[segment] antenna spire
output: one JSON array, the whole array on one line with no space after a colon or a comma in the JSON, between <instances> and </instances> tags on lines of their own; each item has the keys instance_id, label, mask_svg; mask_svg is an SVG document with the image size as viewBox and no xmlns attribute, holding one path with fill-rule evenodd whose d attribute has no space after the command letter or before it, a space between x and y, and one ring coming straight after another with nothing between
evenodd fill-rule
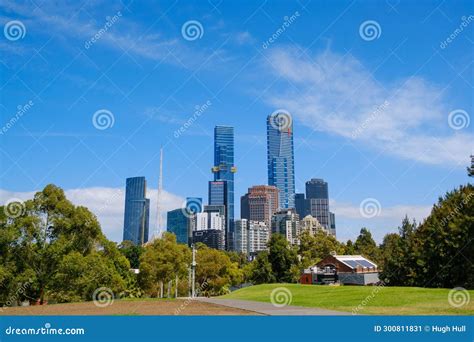
<instances>
[{"instance_id":1,"label":"antenna spire","mask_svg":"<svg viewBox=\"0 0 474 342\"><path fill-rule=\"evenodd\" d=\"M162 218L162 206L161 199L162 201L163 181L163 147L160 147L160 158L159 179L158 183L157 200L157 210L156 225L152 240L159 237L161 233L162 225L163 227Z\"/></svg>"}]
</instances>

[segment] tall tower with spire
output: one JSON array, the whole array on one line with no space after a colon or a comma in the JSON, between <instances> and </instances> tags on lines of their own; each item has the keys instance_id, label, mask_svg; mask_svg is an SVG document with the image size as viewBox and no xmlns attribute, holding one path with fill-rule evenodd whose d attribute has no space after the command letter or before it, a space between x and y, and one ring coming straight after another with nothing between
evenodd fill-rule
<instances>
[{"instance_id":1,"label":"tall tower with spire","mask_svg":"<svg viewBox=\"0 0 474 342\"><path fill-rule=\"evenodd\" d=\"M153 234L151 241L152 240L156 239L154 238L159 238L162 232L163 227L162 208L162 202L163 180L163 147L161 147L160 150L160 157L159 178L158 183L157 200L157 204L156 225Z\"/></svg>"}]
</instances>

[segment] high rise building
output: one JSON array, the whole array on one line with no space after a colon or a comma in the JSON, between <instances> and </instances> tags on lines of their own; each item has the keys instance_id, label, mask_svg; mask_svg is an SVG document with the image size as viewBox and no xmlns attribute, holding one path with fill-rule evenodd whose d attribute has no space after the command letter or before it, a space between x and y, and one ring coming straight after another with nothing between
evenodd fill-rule
<instances>
[{"instance_id":1,"label":"high rise building","mask_svg":"<svg viewBox=\"0 0 474 342\"><path fill-rule=\"evenodd\" d=\"M241 218L246 219L250 221L265 222L268 228L271 224L271 217L279 209L279 190L275 186L261 185L255 186L248 189L248 193L241 197Z\"/></svg>"},{"instance_id":2,"label":"high rise building","mask_svg":"<svg viewBox=\"0 0 474 342\"><path fill-rule=\"evenodd\" d=\"M330 230L329 200L328 191L328 183L321 179L314 178L306 182L306 197L307 203L309 210L310 215L317 218L320 224L326 229Z\"/></svg>"},{"instance_id":3,"label":"high rise building","mask_svg":"<svg viewBox=\"0 0 474 342\"><path fill-rule=\"evenodd\" d=\"M124 218L124 224L123 241L128 240L138 245L144 244L148 241L149 227L149 218L150 200L146 196L146 182L145 177L133 177L126 179L125 207Z\"/></svg>"},{"instance_id":4,"label":"high rise building","mask_svg":"<svg viewBox=\"0 0 474 342\"><path fill-rule=\"evenodd\" d=\"M236 252L243 253L247 253L248 235L248 229L247 224L248 226L248 220L243 218L240 219L235 221L234 242L234 249Z\"/></svg>"},{"instance_id":5,"label":"high rise building","mask_svg":"<svg viewBox=\"0 0 474 342\"><path fill-rule=\"evenodd\" d=\"M247 246L247 252L250 256L254 256L261 251L267 250L267 244L269 240L270 234L270 228L265 222L249 221L248 223Z\"/></svg>"},{"instance_id":6,"label":"high rise building","mask_svg":"<svg viewBox=\"0 0 474 342\"><path fill-rule=\"evenodd\" d=\"M167 231L175 234L177 239L177 243L189 244L190 240L190 229L188 217L181 208L167 212Z\"/></svg>"},{"instance_id":7,"label":"high rise building","mask_svg":"<svg viewBox=\"0 0 474 342\"><path fill-rule=\"evenodd\" d=\"M211 182L209 186L209 205L220 204L224 204L226 207L226 248L230 250L233 244L232 242L234 215L234 173L236 172L236 168L234 164L234 128L229 126L216 126L214 132L214 166L211 168L214 175L214 182L220 182L225 181L224 198L216 199L215 194L211 193L214 188L211 189ZM217 184L213 185L217 188Z\"/></svg>"},{"instance_id":8,"label":"high rise building","mask_svg":"<svg viewBox=\"0 0 474 342\"><path fill-rule=\"evenodd\" d=\"M305 199L305 194L303 193L296 193L295 196L295 207L296 211L300 218L306 217L309 213L309 207L307 202Z\"/></svg>"},{"instance_id":9,"label":"high rise building","mask_svg":"<svg viewBox=\"0 0 474 342\"><path fill-rule=\"evenodd\" d=\"M315 178L310 179L312 180L307 181L305 185L306 193L306 198L308 199L312 198L319 199L327 199L329 198L328 191L328 183L321 179Z\"/></svg>"},{"instance_id":10,"label":"high rise building","mask_svg":"<svg viewBox=\"0 0 474 342\"><path fill-rule=\"evenodd\" d=\"M193 231L193 243L202 243L208 246L208 247L220 250L225 250L225 242L224 231L216 229L208 229L206 230L199 230Z\"/></svg>"},{"instance_id":11,"label":"high rise building","mask_svg":"<svg viewBox=\"0 0 474 342\"><path fill-rule=\"evenodd\" d=\"M225 229L226 225L225 214L225 205L208 205L203 207L205 211L192 215L190 219L192 223L193 230L192 235L193 243L201 242L207 245L208 247L223 250L225 247Z\"/></svg>"},{"instance_id":12,"label":"high rise building","mask_svg":"<svg viewBox=\"0 0 474 342\"><path fill-rule=\"evenodd\" d=\"M220 230L225 231L225 223L224 206L204 206L204 211L200 213L194 214L194 219L196 220L196 224L194 230L201 230L216 229Z\"/></svg>"},{"instance_id":13,"label":"high rise building","mask_svg":"<svg viewBox=\"0 0 474 342\"><path fill-rule=\"evenodd\" d=\"M279 189L279 208L294 208L295 204L295 187L294 164L294 154L293 131L292 117L288 112L279 110L275 112L267 117L267 156L268 178L268 184L275 186Z\"/></svg>"},{"instance_id":14,"label":"high rise building","mask_svg":"<svg viewBox=\"0 0 474 342\"><path fill-rule=\"evenodd\" d=\"M271 228L272 234L275 233L281 234L285 236L288 242L292 244L299 244L300 222L299 217L294 208L289 209L281 209L273 215Z\"/></svg>"},{"instance_id":15,"label":"high rise building","mask_svg":"<svg viewBox=\"0 0 474 342\"><path fill-rule=\"evenodd\" d=\"M325 232L328 233L328 230L323 227L316 218L310 215L307 215L307 216L300 220L300 232L308 231L313 237L317 233L319 229Z\"/></svg>"},{"instance_id":16,"label":"high rise building","mask_svg":"<svg viewBox=\"0 0 474 342\"><path fill-rule=\"evenodd\" d=\"M255 256L259 252L267 249L267 245L269 238L270 233L269 228L264 222L250 221L246 219L235 220L235 229L234 250L241 253L245 253L251 256Z\"/></svg>"},{"instance_id":17,"label":"high rise building","mask_svg":"<svg viewBox=\"0 0 474 342\"><path fill-rule=\"evenodd\" d=\"M209 202L208 200L209 205L224 205L227 209L228 207L228 196L227 181L219 180L217 181L210 181L209 184L208 188L209 194Z\"/></svg>"},{"instance_id":18,"label":"high rise building","mask_svg":"<svg viewBox=\"0 0 474 342\"><path fill-rule=\"evenodd\" d=\"M330 233L334 236L336 236L336 227L335 214L332 212L330 212L330 225L329 229Z\"/></svg>"}]
</instances>

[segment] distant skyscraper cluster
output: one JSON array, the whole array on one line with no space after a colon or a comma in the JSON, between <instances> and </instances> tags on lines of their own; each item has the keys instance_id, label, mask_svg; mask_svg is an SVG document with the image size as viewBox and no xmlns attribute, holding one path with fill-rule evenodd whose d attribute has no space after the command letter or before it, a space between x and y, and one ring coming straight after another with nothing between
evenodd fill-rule
<instances>
[{"instance_id":1,"label":"distant skyscraper cluster","mask_svg":"<svg viewBox=\"0 0 474 342\"><path fill-rule=\"evenodd\" d=\"M287 111L279 110L268 116L266 121L267 135L267 162L268 184L251 186L240 200L240 219L234 219L234 175L237 169L234 163L234 128L229 126L216 126L214 130L214 162L211 169L213 176L208 185L208 204L204 205L201 197L187 197L184 206L167 212L167 231L174 233L178 242L189 245L200 242L217 249L241 252L253 257L261 251L266 250L268 241L271 235L277 233L284 235L291 244L299 244L299 237L302 232L306 231L313 235L320 231L336 235L335 214L329 211L329 197L328 184L322 179L314 178L306 182L306 193L295 193L295 179L293 129L292 117ZM146 182L144 177L127 178L124 229L124 240L130 240L137 244L146 243L148 239L149 223L149 201L146 197Z\"/></svg>"}]
</instances>

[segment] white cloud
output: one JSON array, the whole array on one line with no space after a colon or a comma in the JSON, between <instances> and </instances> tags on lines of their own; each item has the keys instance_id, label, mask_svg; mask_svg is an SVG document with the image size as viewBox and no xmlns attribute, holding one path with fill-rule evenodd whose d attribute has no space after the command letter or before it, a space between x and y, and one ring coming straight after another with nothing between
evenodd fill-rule
<instances>
[{"instance_id":1,"label":"white cloud","mask_svg":"<svg viewBox=\"0 0 474 342\"><path fill-rule=\"evenodd\" d=\"M95 187L93 188L73 189L65 190L66 196L73 204L87 207L96 215L101 225L103 233L111 240L119 242L122 241L125 192L125 188L113 188ZM164 226L166 227L166 212L173 209L179 208L182 206L184 199L174 194L163 191L162 202L162 217ZM31 199L36 191L28 192L14 192L0 189L0 202L2 205L12 198L24 200ZM157 189L148 189L147 196L150 200L151 211L150 212L150 236L153 232L156 225L156 207Z\"/></svg>"},{"instance_id":2,"label":"white cloud","mask_svg":"<svg viewBox=\"0 0 474 342\"><path fill-rule=\"evenodd\" d=\"M244 32L238 32L234 34L235 40L239 45L251 44L255 42L255 38L247 31L242 31Z\"/></svg>"},{"instance_id":3,"label":"white cloud","mask_svg":"<svg viewBox=\"0 0 474 342\"><path fill-rule=\"evenodd\" d=\"M388 233L397 232L397 228L401 225L403 219L406 215L410 220L414 219L418 222L422 222L431 212L432 206L398 205L387 207L380 203L380 211L377 216L370 218L364 217L360 211L360 204L355 205L350 203L342 203L335 201L330 201L331 211L336 214L336 224L337 236L340 241L344 241L350 239L354 241L362 227L368 228L377 242L382 242L384 235Z\"/></svg>"},{"instance_id":4,"label":"white cloud","mask_svg":"<svg viewBox=\"0 0 474 342\"><path fill-rule=\"evenodd\" d=\"M153 30L131 20L127 10L118 7L109 9L108 17L115 17L120 11L121 15L118 20L90 46L106 46L120 54L126 53L152 60L190 68L199 64L203 61L220 55L222 59L226 53L222 50L213 51L211 57L202 51L190 48L179 32L174 37L166 37L159 33L159 25L155 26ZM49 35L53 32L63 39L70 46L70 38L77 39L82 43L78 46L81 48L102 30L107 21L101 15L99 20L91 19L91 12L95 12L95 6L93 2L83 6L73 3L52 3L44 2L39 6L28 4L21 4L11 1L7 1L0 6L7 12L13 13L12 17L20 16L28 31L45 32ZM161 24L165 19L161 18Z\"/></svg>"},{"instance_id":5,"label":"white cloud","mask_svg":"<svg viewBox=\"0 0 474 342\"><path fill-rule=\"evenodd\" d=\"M274 107L287 109L304 124L316 130L326 132L347 138L386 152L399 157L431 164L465 163L474 145L474 136L467 128L462 131L453 131L448 124L448 114L452 109L444 101L441 90L420 77L413 77L388 84L383 84L374 78L371 72L355 58L349 55L341 55L327 50L310 59L306 56L300 57L295 50L279 49L271 52L269 59L272 71L290 83L286 90L275 92L266 99Z\"/></svg>"}]
</instances>

